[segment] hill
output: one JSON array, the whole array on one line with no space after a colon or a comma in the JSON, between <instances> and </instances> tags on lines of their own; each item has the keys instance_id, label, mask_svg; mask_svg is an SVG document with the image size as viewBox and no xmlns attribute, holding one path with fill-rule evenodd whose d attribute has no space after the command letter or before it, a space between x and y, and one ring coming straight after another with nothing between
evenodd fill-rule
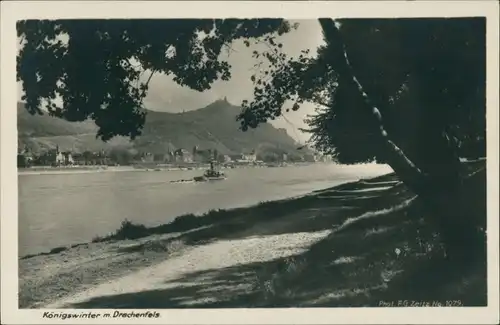
<instances>
[{"instance_id":1,"label":"hill","mask_svg":"<svg viewBox=\"0 0 500 325\"><path fill-rule=\"evenodd\" d=\"M97 128L92 121L75 123L48 116L32 115L27 112L22 103L18 103L18 141L21 146L26 146L36 153L58 146L63 150L72 150L80 152L87 150L108 150L115 147L134 148L141 152L162 153L175 148L184 148L190 151L196 144L201 149L217 149L220 153L229 154L248 152L252 150L290 153L296 151L297 143L288 135L284 129L278 129L267 123L261 125L256 129L242 132L239 128L236 118L242 107L235 106L224 100L219 100L203 108L183 113L172 113L152 111L148 110L142 135L132 142L122 137L117 137L106 143L95 138Z\"/></svg>"},{"instance_id":2,"label":"hill","mask_svg":"<svg viewBox=\"0 0 500 325\"><path fill-rule=\"evenodd\" d=\"M132 145L126 138L118 137L107 143L95 138L97 127L93 121L77 122L69 122L65 120L53 117L46 114L42 115L31 115L25 108L24 103L17 103L18 146L23 147L28 147L33 153L39 153L59 146L63 150L70 150L78 152L82 152L86 150L94 151L107 150L118 146L131 147Z\"/></svg>"},{"instance_id":3,"label":"hill","mask_svg":"<svg viewBox=\"0 0 500 325\"><path fill-rule=\"evenodd\" d=\"M296 142L283 130L277 129L267 123L260 126L256 129L245 132L239 130L239 125L236 118L242 109L223 100L219 100L201 109L176 114L161 112L148 111L143 135L135 141L135 148L146 149L151 152L164 152L166 147L184 148L191 150L196 144L201 149L213 148L224 154L232 154L272 148L276 150L295 151L297 146Z\"/></svg>"},{"instance_id":4,"label":"hill","mask_svg":"<svg viewBox=\"0 0 500 325\"><path fill-rule=\"evenodd\" d=\"M27 137L33 138L70 135L85 134L95 134L97 130L96 126L92 121L80 122L70 122L57 118L52 117L46 114L42 115L31 115L25 108L24 103L17 103L18 137L28 138Z\"/></svg>"}]
</instances>

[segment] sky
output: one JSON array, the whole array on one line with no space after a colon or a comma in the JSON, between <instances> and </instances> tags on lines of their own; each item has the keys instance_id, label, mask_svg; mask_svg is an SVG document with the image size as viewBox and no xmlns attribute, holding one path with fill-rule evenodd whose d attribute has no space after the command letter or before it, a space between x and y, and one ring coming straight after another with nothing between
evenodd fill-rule
<instances>
[{"instance_id":1,"label":"sky","mask_svg":"<svg viewBox=\"0 0 500 325\"><path fill-rule=\"evenodd\" d=\"M211 89L203 92L194 91L186 87L181 87L174 82L171 77L161 74L154 74L150 82L148 94L144 102L144 106L152 111L179 112L198 109L206 106L216 100L226 97L229 102L235 105L240 105L243 100L252 100L253 92L253 84L249 77L255 73L253 67L258 61L252 57L252 52L263 48L257 45L245 46L242 41L236 41L231 46L232 50L221 54L221 58L227 60L232 67L231 72L232 78L228 81L218 81L214 83ZM275 39L283 43L283 51L289 56L298 56L301 50L310 49L313 56L316 48L324 42L318 20L300 20L289 22L299 24L297 29ZM296 140L303 144L308 138L308 134L300 132L299 128L307 126L303 120L308 115L314 113L314 106L305 103L298 111L291 111L285 114L286 119L282 117L271 122L275 127L284 128ZM19 100L23 94L19 86Z\"/></svg>"}]
</instances>

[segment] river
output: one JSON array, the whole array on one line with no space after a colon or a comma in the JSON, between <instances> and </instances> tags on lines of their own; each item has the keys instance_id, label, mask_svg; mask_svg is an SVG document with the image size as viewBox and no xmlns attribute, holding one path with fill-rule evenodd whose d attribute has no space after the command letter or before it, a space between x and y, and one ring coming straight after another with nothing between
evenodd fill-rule
<instances>
[{"instance_id":1,"label":"river","mask_svg":"<svg viewBox=\"0 0 500 325\"><path fill-rule=\"evenodd\" d=\"M90 241L96 235L102 236L116 230L124 219L151 226L169 222L177 216L188 213L203 213L213 209L224 209L252 205L260 202L302 195L312 191L363 178L381 175L392 171L385 165L341 166L330 164L315 164L304 166L294 166L279 168L247 168L227 170L228 179L224 181L204 183L169 183L173 180L192 178L203 171L129 171L115 172L109 171L78 173L58 173L18 174L19 200L19 256L51 250L55 247Z\"/></svg>"}]
</instances>

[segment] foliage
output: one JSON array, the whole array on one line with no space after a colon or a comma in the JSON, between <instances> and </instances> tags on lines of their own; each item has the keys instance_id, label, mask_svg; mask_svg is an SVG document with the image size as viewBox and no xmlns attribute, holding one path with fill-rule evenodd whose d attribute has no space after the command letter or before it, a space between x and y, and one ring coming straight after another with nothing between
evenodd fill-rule
<instances>
[{"instance_id":1,"label":"foliage","mask_svg":"<svg viewBox=\"0 0 500 325\"><path fill-rule=\"evenodd\" d=\"M366 114L366 105L354 88L339 79L340 44L325 35L325 45L318 48L316 56L310 57L307 48L296 58L287 56L274 36L290 31L291 25L282 19L220 20L90 20L22 21L18 23L18 34L26 42L18 58L18 80L22 80L27 108L32 113L39 112L45 99L49 113L73 121L94 120L99 127L98 136L106 141L115 135L126 135L134 138L140 134L146 116L140 105L147 91L148 81L141 81L143 70L172 74L176 82L200 91L208 89L215 80L230 78L230 65L220 57L223 48L235 40L242 39L248 47L253 42L266 44L266 51L254 51L260 73L251 77L255 84L254 99L243 103L245 109L239 117L242 129L255 128L261 123L279 116L286 110L297 110L304 101L318 104L318 114L309 118L308 122L313 142L317 149L334 154L341 163L355 163L373 160L383 161L373 135L379 131L372 114ZM415 164L428 171L436 165L446 165L450 157L465 154L475 156L485 152L485 19L481 18L419 19L340 19L340 30L349 60L368 95L384 117L384 125L394 141ZM64 100L60 108L54 101L57 95ZM66 34L67 42L57 39Z\"/></svg>"},{"instance_id":2,"label":"foliage","mask_svg":"<svg viewBox=\"0 0 500 325\"><path fill-rule=\"evenodd\" d=\"M316 148L334 153L339 161L345 163L357 163L374 159L389 164L402 180L425 204L430 220L438 228L452 260L466 260L473 256L484 256L485 242L484 224L487 214L471 200L473 184L484 175L468 176L458 157L464 155L463 144L468 147L468 154L484 151L486 130L485 125L485 62L486 58L485 47L486 24L484 18L434 19L355 19L338 21L320 19L326 44L314 59L298 58L295 69L292 61L271 66L272 81L281 80L292 83L280 88L280 84L261 89L262 79L256 79L256 97L240 116L243 128L252 127L273 115L280 115L285 100L295 99L299 103L308 91L328 90L326 96L319 96L325 109L308 121ZM330 68L318 69L319 75L307 75L314 65L326 66ZM284 61L284 56L275 50L274 57ZM316 80L329 80L318 89ZM329 73L333 70L333 76L325 76L323 72ZM308 98L315 99L312 94Z\"/></svg>"},{"instance_id":3,"label":"foliage","mask_svg":"<svg viewBox=\"0 0 500 325\"><path fill-rule=\"evenodd\" d=\"M135 239L139 238L144 237L147 232L147 227L141 224L136 224L126 219L121 223L121 224L120 228L116 230L115 234L111 237L114 239L120 239L118 240L127 239Z\"/></svg>"},{"instance_id":4,"label":"foliage","mask_svg":"<svg viewBox=\"0 0 500 325\"><path fill-rule=\"evenodd\" d=\"M281 19L258 19L248 20L226 19L211 19L129 20L26 20L17 22L17 32L22 41L23 46L17 59L17 78L22 84L25 94L23 99L29 112L41 114L44 108L52 115L71 121L83 121L89 118L95 121L99 129L96 135L106 141L116 135L130 136L132 139L139 135L145 120L145 113L141 108L152 74L156 72L173 75L173 80L179 84L200 91L209 89L212 83L218 79L227 80L231 77L229 62L220 59L220 54L232 41L242 39L249 46L248 39L257 38L270 33L284 34L292 27ZM150 74L146 82L140 78L147 70ZM55 101L59 97L62 101L62 106Z\"/></svg>"},{"instance_id":5,"label":"foliage","mask_svg":"<svg viewBox=\"0 0 500 325\"><path fill-rule=\"evenodd\" d=\"M451 19L358 19L340 20L340 30L349 60L355 71L355 75L384 117L386 127L398 145L414 160L422 165L431 164L447 153L443 153L439 144L443 131L450 139L452 148L469 147L468 152L484 149L485 128L485 20L481 18L455 18ZM309 118L308 122L313 142L318 150L335 154L339 161L346 163L364 162L374 159L380 160L373 136L378 131L356 90L338 79L339 62L344 59L338 56L338 45L325 36L326 45L319 48L316 57L308 58L305 52L297 58L287 58L277 45L262 53L255 53L255 57L266 57L270 64L260 75L255 77L255 99L250 103L245 103L246 111L239 117L243 128L254 127L264 121L281 115L287 103L294 103L292 109L298 108L300 103L309 101L318 105L318 114Z\"/></svg>"},{"instance_id":6,"label":"foliage","mask_svg":"<svg viewBox=\"0 0 500 325\"><path fill-rule=\"evenodd\" d=\"M26 168L31 166L32 164L32 162L28 159L27 158L24 154L18 154L17 157L17 167L20 168Z\"/></svg>"},{"instance_id":7,"label":"foliage","mask_svg":"<svg viewBox=\"0 0 500 325\"><path fill-rule=\"evenodd\" d=\"M122 148L116 147L117 148L112 148L109 153L109 156L112 161L117 163L120 165L127 165L133 162L134 156L134 151L126 148Z\"/></svg>"}]
</instances>

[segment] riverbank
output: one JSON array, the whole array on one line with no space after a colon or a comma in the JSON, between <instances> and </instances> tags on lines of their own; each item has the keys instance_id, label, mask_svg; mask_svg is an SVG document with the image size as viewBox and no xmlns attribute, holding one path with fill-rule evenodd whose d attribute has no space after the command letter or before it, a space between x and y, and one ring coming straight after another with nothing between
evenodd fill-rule
<instances>
[{"instance_id":1,"label":"riverbank","mask_svg":"<svg viewBox=\"0 0 500 325\"><path fill-rule=\"evenodd\" d=\"M87 173L103 172L138 171L175 171L198 170L203 170L209 168L210 164L188 165L182 165L178 166L167 164L135 164L137 165L113 166L102 165L82 166L53 167L49 166L36 166L28 168L18 168L18 175L39 175ZM251 165L253 164L236 164L229 167L220 166L221 169L233 169L256 168L281 168L297 166L306 166L314 164L333 164L318 162L316 163L296 163L267 165L263 164Z\"/></svg>"},{"instance_id":2,"label":"riverbank","mask_svg":"<svg viewBox=\"0 0 500 325\"><path fill-rule=\"evenodd\" d=\"M455 300L467 305L481 305L485 303L486 284L482 267L475 268L470 272L459 272L442 263L444 254L437 235L423 220L423 212L415 198L393 174L346 184L297 198L264 203L248 208L213 211L201 217L190 215L179 217L172 223L150 228L125 222L115 233L90 243L58 248L51 253L20 259L19 264L19 308L61 307L80 308L167 308L329 306L380 306L381 302L404 300L445 302Z\"/></svg>"},{"instance_id":3,"label":"riverbank","mask_svg":"<svg viewBox=\"0 0 500 325\"><path fill-rule=\"evenodd\" d=\"M26 168L18 168L18 175L30 175L51 174L74 173L88 173L108 171L112 171L113 168L103 165L98 165L94 166L75 166L61 167L41 166L37 166Z\"/></svg>"}]
</instances>

